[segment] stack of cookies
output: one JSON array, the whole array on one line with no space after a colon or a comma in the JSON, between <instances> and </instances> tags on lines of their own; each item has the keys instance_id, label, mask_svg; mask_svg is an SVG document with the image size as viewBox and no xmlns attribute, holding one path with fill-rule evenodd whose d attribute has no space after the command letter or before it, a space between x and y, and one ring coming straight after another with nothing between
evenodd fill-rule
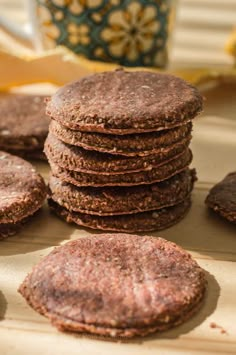
<instances>
[{"instance_id":1,"label":"stack of cookies","mask_svg":"<svg viewBox=\"0 0 236 355\"><path fill-rule=\"evenodd\" d=\"M190 196L195 178L195 171L188 168L193 158L189 146L191 140L192 120L202 109L202 97L196 89L179 78L168 75L145 72L128 72L119 70L92 75L67 85L59 90L47 103L47 113L52 119L49 130L49 134L45 144L45 152L50 163L52 172L49 185L51 190L49 202L50 206L55 213L68 222L73 222L86 227L104 230L134 232L157 230L166 228L180 220L190 208Z\"/></svg>"}]
</instances>

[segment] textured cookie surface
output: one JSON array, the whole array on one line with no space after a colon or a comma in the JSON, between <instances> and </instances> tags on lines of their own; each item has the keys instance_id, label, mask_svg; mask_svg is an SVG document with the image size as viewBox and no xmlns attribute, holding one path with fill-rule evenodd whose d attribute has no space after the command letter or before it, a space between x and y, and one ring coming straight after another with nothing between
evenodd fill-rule
<instances>
[{"instance_id":1,"label":"textured cookie surface","mask_svg":"<svg viewBox=\"0 0 236 355\"><path fill-rule=\"evenodd\" d=\"M91 186L95 187L104 186L130 186L146 184L150 184L161 181L165 180L187 168L192 160L192 152L188 149L181 154L176 157L167 163L160 166L151 170L143 171L134 173L114 174L110 175L94 174L89 174L82 172L78 172L62 168L58 165L53 162L54 161L49 160L53 174L58 177L63 181L68 182L77 186Z\"/></svg>"},{"instance_id":2,"label":"textured cookie surface","mask_svg":"<svg viewBox=\"0 0 236 355\"><path fill-rule=\"evenodd\" d=\"M129 337L146 334L167 329L181 323L191 316L197 310L205 292L206 284L204 272L186 251L174 244L161 238L123 234L100 234L78 239L56 248L38 264L34 268L21 285L19 291L30 305L38 312L50 319L52 323L61 330L67 330L113 336L122 336Z\"/></svg>"},{"instance_id":3,"label":"textured cookie surface","mask_svg":"<svg viewBox=\"0 0 236 355\"><path fill-rule=\"evenodd\" d=\"M86 173L107 175L128 173L129 172L136 172L145 170L148 171L169 161L179 154L181 154L188 146L190 142L190 137L182 140L178 143L158 153L142 157L128 157L97 152L93 151L89 151L79 147L72 146L62 142L50 133L49 134L45 143L45 153L48 159L63 168L74 171L78 171Z\"/></svg>"},{"instance_id":4,"label":"textured cookie surface","mask_svg":"<svg viewBox=\"0 0 236 355\"><path fill-rule=\"evenodd\" d=\"M112 215L129 214L158 209L177 204L184 200L190 193L193 187L193 183L195 179L195 172L188 169L169 179L162 182L150 185L145 185L130 187L106 187L102 188L84 187L76 187L68 183L64 183L58 178L51 176L49 181L50 193L51 198L63 207L70 210L95 215Z\"/></svg>"},{"instance_id":5,"label":"textured cookie surface","mask_svg":"<svg viewBox=\"0 0 236 355\"><path fill-rule=\"evenodd\" d=\"M185 216L189 209L191 204L190 201L190 197L177 205L152 211L136 213L134 214L127 214L112 216L100 216L71 211L61 206L52 200L49 200L49 205L54 212L68 223L75 223L78 225L94 229L97 229L109 231L130 232L131 233L135 232L156 231L167 228L177 223Z\"/></svg>"},{"instance_id":6,"label":"textured cookie surface","mask_svg":"<svg viewBox=\"0 0 236 355\"><path fill-rule=\"evenodd\" d=\"M74 130L108 133L122 134L143 132L160 130L181 125L189 121L197 115L202 110L202 97L196 89L181 79L171 75L154 73L141 71L139 72L128 72L121 70L105 72L88 76L67 85L57 91L48 102L47 107L47 114L65 126Z\"/></svg>"},{"instance_id":7,"label":"textured cookie surface","mask_svg":"<svg viewBox=\"0 0 236 355\"><path fill-rule=\"evenodd\" d=\"M42 205L46 196L46 187L42 177L39 175L31 164L18 157L12 155L1 151L0 154L0 168L1 172L0 177L0 224L16 223L36 212Z\"/></svg>"},{"instance_id":8,"label":"textured cookie surface","mask_svg":"<svg viewBox=\"0 0 236 355\"><path fill-rule=\"evenodd\" d=\"M150 155L164 150L182 140L190 136L192 128L192 124L191 123L171 129L162 131L139 134L123 135L122 136L107 134L88 132L82 132L74 130L70 130L69 128L63 126L56 121L52 119L49 129L56 137L66 143L84 148L88 150L93 150L112 154L128 156L141 156Z\"/></svg>"},{"instance_id":9,"label":"textured cookie surface","mask_svg":"<svg viewBox=\"0 0 236 355\"><path fill-rule=\"evenodd\" d=\"M2 94L0 97L0 147L2 150L29 151L41 149L42 150L45 139L48 133L49 121L50 121L45 112L45 104L44 102L45 96L31 95Z\"/></svg>"},{"instance_id":10,"label":"textured cookie surface","mask_svg":"<svg viewBox=\"0 0 236 355\"><path fill-rule=\"evenodd\" d=\"M206 204L217 213L229 221L236 224L236 172L232 172L226 176L223 180L214 186L210 191L206 199Z\"/></svg>"}]
</instances>

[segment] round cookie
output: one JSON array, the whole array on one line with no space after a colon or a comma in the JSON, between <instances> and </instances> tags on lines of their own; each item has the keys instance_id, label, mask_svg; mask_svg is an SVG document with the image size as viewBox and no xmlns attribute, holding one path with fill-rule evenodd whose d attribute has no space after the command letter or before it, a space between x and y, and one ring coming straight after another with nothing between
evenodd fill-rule
<instances>
[{"instance_id":1,"label":"round cookie","mask_svg":"<svg viewBox=\"0 0 236 355\"><path fill-rule=\"evenodd\" d=\"M232 172L226 176L223 180L214 186L210 191L205 201L208 207L215 211L218 214L230 222L236 224L236 172Z\"/></svg>"},{"instance_id":2,"label":"round cookie","mask_svg":"<svg viewBox=\"0 0 236 355\"><path fill-rule=\"evenodd\" d=\"M109 231L130 232L128 233L139 232L156 231L168 228L181 220L187 213L191 205L190 198L188 198L177 205L152 211L112 216L100 216L71 211L61 206L51 199L48 201L51 209L62 219L69 223L76 223L77 225L87 227L93 229L97 229Z\"/></svg>"},{"instance_id":3,"label":"round cookie","mask_svg":"<svg viewBox=\"0 0 236 355\"><path fill-rule=\"evenodd\" d=\"M56 248L39 262L27 276L18 290L33 309L50 319L51 323L62 331L84 332L113 337L125 337L142 336L159 331L163 331L182 323L192 316L200 308L206 289L206 282L205 273L187 252L175 244L161 238L123 234L96 234L91 236L78 239Z\"/></svg>"},{"instance_id":4,"label":"round cookie","mask_svg":"<svg viewBox=\"0 0 236 355\"><path fill-rule=\"evenodd\" d=\"M192 126L191 122L182 126L167 130L140 134L124 135L120 136L108 134L75 131L63 126L56 121L52 120L49 127L49 131L59 139L68 144L82 147L87 150L91 150L108 153L116 155L133 156L144 156L158 153L169 147L174 145L185 138L190 137Z\"/></svg>"},{"instance_id":5,"label":"round cookie","mask_svg":"<svg viewBox=\"0 0 236 355\"><path fill-rule=\"evenodd\" d=\"M45 113L45 96L16 94L0 94L0 149L11 152L19 152L20 155L27 154L32 154L35 152L43 151L44 142L48 133L49 119Z\"/></svg>"},{"instance_id":6,"label":"round cookie","mask_svg":"<svg viewBox=\"0 0 236 355\"><path fill-rule=\"evenodd\" d=\"M120 174L142 171L149 171L156 167L166 163L185 150L188 146L190 142L190 138L185 138L175 145L156 154L142 157L128 157L117 155L113 155L106 153L102 153L93 151L89 151L82 148L69 145L61 141L51 134L50 132L45 143L44 151L49 161L53 161L57 165L68 170L78 171L83 173L107 175Z\"/></svg>"},{"instance_id":7,"label":"round cookie","mask_svg":"<svg viewBox=\"0 0 236 355\"><path fill-rule=\"evenodd\" d=\"M187 169L181 173L174 176L168 180L158 183L150 185L145 185L130 187L106 187L102 188L84 187L79 187L63 182L58 178L51 176L49 181L50 193L50 197L60 205L68 210L95 215L103 216L129 214L159 209L177 204L184 200L190 193L193 188L193 184L196 178L196 174L194 170Z\"/></svg>"},{"instance_id":8,"label":"round cookie","mask_svg":"<svg viewBox=\"0 0 236 355\"><path fill-rule=\"evenodd\" d=\"M31 164L18 157L9 154L4 152L0 152L0 168L1 172L0 177L0 192L1 196L0 203L0 229L4 230L6 235L6 230L17 230L16 224L22 224L26 218L34 214L42 205L46 197L46 187L43 179L36 171Z\"/></svg>"},{"instance_id":9,"label":"round cookie","mask_svg":"<svg viewBox=\"0 0 236 355\"><path fill-rule=\"evenodd\" d=\"M78 172L62 168L49 159L49 161L53 175L59 178L64 182L68 182L76 186L91 186L95 187L110 186L132 186L137 185L150 184L161 181L165 180L180 172L188 167L192 160L192 152L187 148L184 152L165 164L151 170L138 172L134 173L111 175L93 174L89 174L82 172Z\"/></svg>"},{"instance_id":10,"label":"round cookie","mask_svg":"<svg viewBox=\"0 0 236 355\"><path fill-rule=\"evenodd\" d=\"M121 70L111 71L90 75L62 87L48 100L46 112L49 116L68 128L81 131L117 134L121 134L139 133L162 130L171 128L185 124L195 117L202 109L202 98L198 90L183 80L171 75L156 73L145 71L136 71L130 72Z\"/></svg>"}]
</instances>

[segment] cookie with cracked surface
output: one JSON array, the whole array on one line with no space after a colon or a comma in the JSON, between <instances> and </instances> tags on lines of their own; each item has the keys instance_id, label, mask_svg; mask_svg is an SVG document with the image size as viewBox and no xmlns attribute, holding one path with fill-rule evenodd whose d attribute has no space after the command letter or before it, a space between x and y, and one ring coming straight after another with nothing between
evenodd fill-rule
<instances>
[{"instance_id":1,"label":"cookie with cracked surface","mask_svg":"<svg viewBox=\"0 0 236 355\"><path fill-rule=\"evenodd\" d=\"M187 197L184 201L174 206L164 208L152 211L143 212L131 214L127 214L111 216L101 216L71 211L61 206L51 199L48 200L50 208L62 219L69 223L74 223L80 226L95 229L110 231L128 232L129 233L139 232L156 231L165 229L179 222L186 214L191 206L190 197Z\"/></svg>"},{"instance_id":2,"label":"cookie with cracked surface","mask_svg":"<svg viewBox=\"0 0 236 355\"><path fill-rule=\"evenodd\" d=\"M166 149L167 149L185 138L190 137L192 126L192 122L172 129L162 131L138 134L126 135L121 136L108 134L89 132L84 132L72 130L60 124L56 121L52 120L49 127L49 131L59 139L68 144L82 147L87 150L91 150L108 153L116 155L133 156L145 156L157 153Z\"/></svg>"},{"instance_id":3,"label":"cookie with cracked surface","mask_svg":"<svg viewBox=\"0 0 236 355\"><path fill-rule=\"evenodd\" d=\"M161 181L165 180L182 171L188 167L192 160L192 152L188 149L181 154L177 156L169 162L151 170L132 173L117 174L115 175L88 174L83 172L78 172L66 169L61 167L50 160L49 161L53 175L59 178L64 182L68 182L76 186L91 186L95 187L108 186L133 186L137 185L150 184Z\"/></svg>"},{"instance_id":4,"label":"cookie with cracked surface","mask_svg":"<svg viewBox=\"0 0 236 355\"><path fill-rule=\"evenodd\" d=\"M45 143L44 151L49 161L53 161L56 165L69 170L92 174L111 175L120 174L143 171L149 171L168 162L176 156L182 153L188 146L190 142L190 137L182 140L173 146L170 147L166 150L161 151L158 153L142 157L128 157L86 150L82 148L69 145L61 141L50 133L49 134Z\"/></svg>"},{"instance_id":5,"label":"cookie with cracked surface","mask_svg":"<svg viewBox=\"0 0 236 355\"><path fill-rule=\"evenodd\" d=\"M144 336L159 331L163 331L182 323L192 316L199 308L203 300L206 288L206 280L204 272L188 252L173 243L161 238L114 233L94 235L78 239L56 248L39 262L27 276L18 290L32 308L49 319L53 325L62 331L84 332L113 337L125 337Z\"/></svg>"},{"instance_id":6,"label":"cookie with cracked surface","mask_svg":"<svg viewBox=\"0 0 236 355\"><path fill-rule=\"evenodd\" d=\"M0 192L1 196L0 203L0 235L5 236L10 235L17 231L19 226L23 224L25 219L32 215L41 208L46 197L46 186L43 179L36 171L32 165L19 157L0 151L0 168L1 172L0 177Z\"/></svg>"},{"instance_id":7,"label":"cookie with cracked surface","mask_svg":"<svg viewBox=\"0 0 236 355\"><path fill-rule=\"evenodd\" d=\"M50 197L61 206L71 211L103 216L129 214L152 210L155 210L170 206L175 205L183 201L191 192L193 188L193 184L196 178L196 174L194 170L187 169L165 181L149 185L145 185L129 187L77 187L71 184L65 183L58 178L51 176L49 181Z\"/></svg>"},{"instance_id":8,"label":"cookie with cracked surface","mask_svg":"<svg viewBox=\"0 0 236 355\"><path fill-rule=\"evenodd\" d=\"M227 175L222 181L217 184L210 190L205 202L209 208L210 208L219 215L227 220L232 223L236 224L236 172L232 172Z\"/></svg>"},{"instance_id":9,"label":"cookie with cracked surface","mask_svg":"<svg viewBox=\"0 0 236 355\"><path fill-rule=\"evenodd\" d=\"M130 72L122 70L117 70L89 75L79 80L66 85L58 90L48 101L46 111L49 116L68 128L81 131L117 134L127 134L149 132L167 129L182 125L192 120L202 109L202 98L198 90L183 80L174 76L167 74L154 73L146 71L136 71Z\"/></svg>"},{"instance_id":10,"label":"cookie with cracked surface","mask_svg":"<svg viewBox=\"0 0 236 355\"><path fill-rule=\"evenodd\" d=\"M36 95L14 94L0 94L0 149L5 151L18 153L18 150L21 157L25 152L25 155L32 155L36 152L41 152L42 154L45 139L48 133L48 129L50 120L49 119L45 112L45 105L44 101L47 96Z\"/></svg>"}]
</instances>

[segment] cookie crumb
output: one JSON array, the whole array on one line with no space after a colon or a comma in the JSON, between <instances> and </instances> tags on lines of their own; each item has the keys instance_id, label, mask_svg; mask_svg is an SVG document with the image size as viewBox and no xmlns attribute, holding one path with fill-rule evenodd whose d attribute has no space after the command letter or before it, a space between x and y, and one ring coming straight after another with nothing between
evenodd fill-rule
<instances>
[{"instance_id":1,"label":"cookie crumb","mask_svg":"<svg viewBox=\"0 0 236 355\"><path fill-rule=\"evenodd\" d=\"M220 333L223 334L228 334L228 333L223 327L219 325L214 322L211 322L210 324L210 328L215 329L215 328L220 329Z\"/></svg>"}]
</instances>

